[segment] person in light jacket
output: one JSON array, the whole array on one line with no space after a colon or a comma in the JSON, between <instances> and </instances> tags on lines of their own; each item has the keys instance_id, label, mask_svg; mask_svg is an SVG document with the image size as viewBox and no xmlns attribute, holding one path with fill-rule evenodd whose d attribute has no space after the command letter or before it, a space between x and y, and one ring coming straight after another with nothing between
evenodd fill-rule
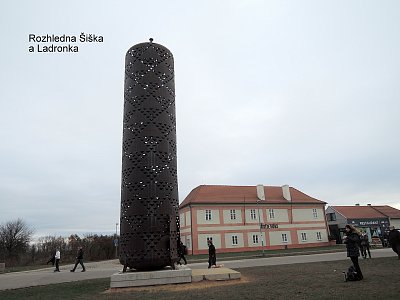
<instances>
[{"instance_id":1,"label":"person in light jacket","mask_svg":"<svg viewBox=\"0 0 400 300\"><path fill-rule=\"evenodd\" d=\"M54 258L55 258L55 262L56 268L54 271L55 272L60 272L59 267L60 256L60 252L57 248Z\"/></svg>"}]
</instances>

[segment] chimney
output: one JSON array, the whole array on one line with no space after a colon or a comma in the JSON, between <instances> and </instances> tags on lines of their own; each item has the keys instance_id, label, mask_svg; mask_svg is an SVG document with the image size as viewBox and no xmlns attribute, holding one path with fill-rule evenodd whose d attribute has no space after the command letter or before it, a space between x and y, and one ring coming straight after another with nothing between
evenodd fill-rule
<instances>
[{"instance_id":1,"label":"chimney","mask_svg":"<svg viewBox=\"0 0 400 300\"><path fill-rule=\"evenodd\" d=\"M367 206L371 206L371 204L367 204Z\"/></svg>"},{"instance_id":2,"label":"chimney","mask_svg":"<svg viewBox=\"0 0 400 300\"><path fill-rule=\"evenodd\" d=\"M355 206L360 206L360 204L358 203L356 203Z\"/></svg>"},{"instance_id":3,"label":"chimney","mask_svg":"<svg viewBox=\"0 0 400 300\"><path fill-rule=\"evenodd\" d=\"M259 200L265 200L265 196L264 187L262 184L258 184L260 185L257 185L257 196Z\"/></svg>"},{"instance_id":4,"label":"chimney","mask_svg":"<svg viewBox=\"0 0 400 300\"><path fill-rule=\"evenodd\" d=\"M283 185L282 188L283 196L287 201L291 201L291 197L289 185Z\"/></svg>"}]
</instances>

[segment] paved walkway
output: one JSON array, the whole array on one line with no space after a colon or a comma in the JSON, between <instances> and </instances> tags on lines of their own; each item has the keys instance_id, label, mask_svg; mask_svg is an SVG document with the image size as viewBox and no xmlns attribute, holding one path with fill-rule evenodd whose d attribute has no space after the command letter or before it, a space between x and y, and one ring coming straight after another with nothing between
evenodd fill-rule
<instances>
[{"instance_id":1,"label":"paved walkway","mask_svg":"<svg viewBox=\"0 0 400 300\"><path fill-rule=\"evenodd\" d=\"M53 272L54 268L49 268L29 271L0 274L0 290L15 289L36 286L92 279L101 278L106 278L117 272L122 270L122 267L117 260L110 260L101 262L85 263L86 268L86 272L81 272L80 267L73 273L69 271L72 265L59 267L61 272ZM306 255L289 256L235 260L221 262L225 267L235 269L249 267L279 265L301 263L342 260L347 259L345 252L337 252L333 253L329 253ZM370 250L372 257L396 257L391 248ZM203 262L190 264L188 266L193 269L203 269L207 268L208 264Z\"/></svg>"}]
</instances>

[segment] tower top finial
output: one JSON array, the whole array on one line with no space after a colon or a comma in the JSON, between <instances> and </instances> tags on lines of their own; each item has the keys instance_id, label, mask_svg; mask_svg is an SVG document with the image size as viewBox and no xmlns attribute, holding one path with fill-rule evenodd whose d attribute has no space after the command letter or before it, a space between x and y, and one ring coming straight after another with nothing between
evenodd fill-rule
<instances>
[{"instance_id":1,"label":"tower top finial","mask_svg":"<svg viewBox=\"0 0 400 300\"><path fill-rule=\"evenodd\" d=\"M149 40L151 44L153 42L153 38L151 38Z\"/></svg>"}]
</instances>

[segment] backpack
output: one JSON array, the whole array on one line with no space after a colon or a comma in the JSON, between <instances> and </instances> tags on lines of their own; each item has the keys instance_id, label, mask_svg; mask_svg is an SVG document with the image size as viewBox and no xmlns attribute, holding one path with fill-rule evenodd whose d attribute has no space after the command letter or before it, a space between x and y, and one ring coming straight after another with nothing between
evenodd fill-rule
<instances>
[{"instance_id":1,"label":"backpack","mask_svg":"<svg viewBox=\"0 0 400 300\"><path fill-rule=\"evenodd\" d=\"M355 281L359 280L358 278L358 274L354 266L350 266L347 272L342 272L344 273L345 281Z\"/></svg>"}]
</instances>

